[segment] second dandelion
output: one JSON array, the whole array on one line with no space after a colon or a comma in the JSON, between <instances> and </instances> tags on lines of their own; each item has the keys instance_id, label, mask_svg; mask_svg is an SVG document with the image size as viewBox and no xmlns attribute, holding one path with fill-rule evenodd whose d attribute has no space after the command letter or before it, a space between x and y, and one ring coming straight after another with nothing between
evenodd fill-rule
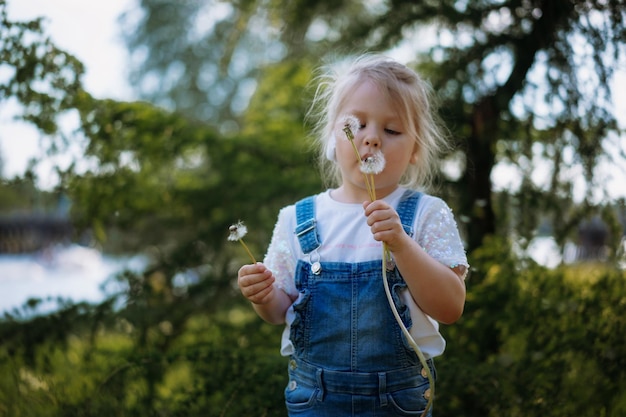
<instances>
[{"instance_id":1,"label":"second dandelion","mask_svg":"<svg viewBox=\"0 0 626 417\"><path fill-rule=\"evenodd\" d=\"M253 263L256 263L256 261L250 250L242 238L247 234L247 228L242 221L238 221L237 223L230 226L229 231L228 241L239 241L242 245L248 254Z\"/></svg>"}]
</instances>

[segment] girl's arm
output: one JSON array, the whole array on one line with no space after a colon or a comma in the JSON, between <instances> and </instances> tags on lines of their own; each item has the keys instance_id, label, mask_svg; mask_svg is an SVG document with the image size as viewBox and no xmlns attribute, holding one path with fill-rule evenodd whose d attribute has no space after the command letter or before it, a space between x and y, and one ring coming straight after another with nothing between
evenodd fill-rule
<instances>
[{"instance_id":1,"label":"girl's arm","mask_svg":"<svg viewBox=\"0 0 626 417\"><path fill-rule=\"evenodd\" d=\"M406 238L403 243L395 246L392 252L397 266L408 286L410 293L418 305L424 312L438 321L445 324L451 324L461 317L464 307L466 291L464 282L462 278L462 267L449 268L430 256L421 248L417 242L405 234Z\"/></svg>"},{"instance_id":2,"label":"girl's arm","mask_svg":"<svg viewBox=\"0 0 626 417\"><path fill-rule=\"evenodd\" d=\"M375 240L384 242L388 249L392 253L398 268L407 283L410 293L419 307L427 314L439 322L449 324L459 319L463 311L466 291L463 278L464 267L451 268L444 265L426 253L415 240L405 233L396 211L384 201L378 200L371 203L364 203L365 214Z\"/></svg>"}]
</instances>

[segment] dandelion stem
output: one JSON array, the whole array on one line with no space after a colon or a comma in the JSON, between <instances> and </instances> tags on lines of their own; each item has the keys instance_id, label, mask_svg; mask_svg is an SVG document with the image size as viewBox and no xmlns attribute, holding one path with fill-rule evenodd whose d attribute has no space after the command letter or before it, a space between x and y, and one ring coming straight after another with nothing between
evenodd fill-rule
<instances>
[{"instance_id":1,"label":"dandelion stem","mask_svg":"<svg viewBox=\"0 0 626 417\"><path fill-rule=\"evenodd\" d=\"M253 255L250 250L246 244L243 239L238 239L239 241L242 245L251 259L253 264L256 264L256 261Z\"/></svg>"},{"instance_id":2,"label":"dandelion stem","mask_svg":"<svg viewBox=\"0 0 626 417\"><path fill-rule=\"evenodd\" d=\"M416 353L423 368L425 370L430 387L430 395L426 407L423 412L422 417L426 415L428 411L432 406L435 394L435 383L429 366L423 353L404 324L397 310L390 291L387 276L386 260L391 256L387 247L386 243L383 242L383 253L382 270L384 287L387 298L393 314L402 331L412 348Z\"/></svg>"},{"instance_id":3,"label":"dandelion stem","mask_svg":"<svg viewBox=\"0 0 626 417\"><path fill-rule=\"evenodd\" d=\"M365 185L369 196L372 202L376 200L375 188L374 183L374 175L370 173L370 177L365 173L363 173L365 181ZM361 156L354 142L354 136L352 131L349 125L345 125L343 129L347 137L350 142L355 153L356 158L358 163L361 164L362 160Z\"/></svg>"},{"instance_id":4,"label":"dandelion stem","mask_svg":"<svg viewBox=\"0 0 626 417\"><path fill-rule=\"evenodd\" d=\"M370 174L369 177L369 182L368 186L371 200L374 201L376 200L376 187L374 184L374 174ZM367 173L365 176L365 180L367 183L368 179Z\"/></svg>"}]
</instances>

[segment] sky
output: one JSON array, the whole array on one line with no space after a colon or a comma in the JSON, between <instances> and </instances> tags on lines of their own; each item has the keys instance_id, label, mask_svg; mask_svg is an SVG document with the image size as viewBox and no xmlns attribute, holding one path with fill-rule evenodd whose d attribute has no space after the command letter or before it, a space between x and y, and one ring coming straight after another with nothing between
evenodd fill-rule
<instances>
[{"instance_id":1,"label":"sky","mask_svg":"<svg viewBox=\"0 0 626 417\"><path fill-rule=\"evenodd\" d=\"M98 98L110 98L120 100L133 100L132 91L127 82L127 54L123 44L117 19L121 13L134 7L137 0L8 0L8 13L11 20L24 20L45 16L45 29L57 46L73 54L86 65L86 73L83 79L86 90ZM17 108L10 103L0 103L0 153L3 163L3 175L8 178L23 174L31 158L44 156L39 144L39 134L35 129L23 123L16 123L11 119ZM42 187L47 189L55 185L56 178L52 167L54 163L69 164L70 158L57 157L56 159L44 158L36 170ZM626 129L626 97L619 93L626 90L626 62L614 83L615 111L621 117L622 127ZM602 181L608 184L612 196L626 196L626 182L623 177L625 171L612 167L601 173ZM519 185L520 176L510 167L500 165L495 169L493 177L497 188L510 188ZM626 152L626 137L618 138L618 149L612 149L607 152ZM547 175L538 170L537 174L539 183ZM80 155L81 149L74 149L74 155ZM570 175L583 175L575 171Z\"/></svg>"}]
</instances>

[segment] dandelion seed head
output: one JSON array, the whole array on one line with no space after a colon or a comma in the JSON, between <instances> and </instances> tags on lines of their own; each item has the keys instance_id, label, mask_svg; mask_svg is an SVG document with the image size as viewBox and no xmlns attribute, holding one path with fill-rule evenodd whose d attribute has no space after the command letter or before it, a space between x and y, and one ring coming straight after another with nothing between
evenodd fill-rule
<instances>
[{"instance_id":1,"label":"dandelion seed head","mask_svg":"<svg viewBox=\"0 0 626 417\"><path fill-rule=\"evenodd\" d=\"M361 172L368 174L378 174L383 171L386 162L383 153L378 151L362 160L360 168Z\"/></svg>"},{"instance_id":2,"label":"dandelion seed head","mask_svg":"<svg viewBox=\"0 0 626 417\"><path fill-rule=\"evenodd\" d=\"M238 221L237 223L230 226L229 229L229 233L228 240L231 241L237 241L243 238L247 233L247 228L242 221Z\"/></svg>"},{"instance_id":3,"label":"dandelion seed head","mask_svg":"<svg viewBox=\"0 0 626 417\"><path fill-rule=\"evenodd\" d=\"M360 120L356 116L352 115L347 115L342 117L343 130L345 133L348 139L352 140L359 130L360 128Z\"/></svg>"}]
</instances>

